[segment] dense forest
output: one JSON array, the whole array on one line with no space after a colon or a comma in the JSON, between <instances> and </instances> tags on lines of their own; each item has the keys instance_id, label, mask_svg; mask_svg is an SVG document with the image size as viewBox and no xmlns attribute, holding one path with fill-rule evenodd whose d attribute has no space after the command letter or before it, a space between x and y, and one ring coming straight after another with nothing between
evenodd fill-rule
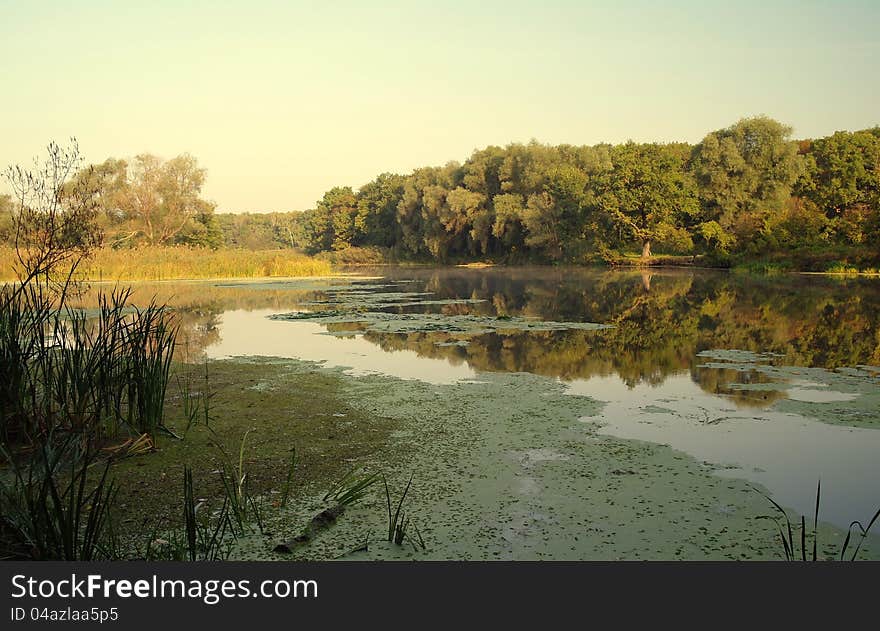
<instances>
[{"instance_id":1,"label":"dense forest","mask_svg":"<svg viewBox=\"0 0 880 631\"><path fill-rule=\"evenodd\" d=\"M327 191L314 208L303 212L222 214L200 196L206 173L191 155L182 155L166 162L146 154L127 161L113 159L82 169L68 186L87 187L94 195L105 245L117 247L179 244L257 249L296 248L310 253L347 251L353 248L372 248L393 259L430 261L567 262L613 261L627 253L646 259L656 254L699 256L716 265L794 252L832 253L836 257L877 265L880 237L880 127L807 140L791 140L792 128L766 117L753 117L708 134L700 143L640 143L552 146L535 142L476 150L465 162L420 168L407 175L383 173L357 190L343 185ZM12 198L0 196L0 240L12 240L10 216L15 207Z\"/></svg>"}]
</instances>

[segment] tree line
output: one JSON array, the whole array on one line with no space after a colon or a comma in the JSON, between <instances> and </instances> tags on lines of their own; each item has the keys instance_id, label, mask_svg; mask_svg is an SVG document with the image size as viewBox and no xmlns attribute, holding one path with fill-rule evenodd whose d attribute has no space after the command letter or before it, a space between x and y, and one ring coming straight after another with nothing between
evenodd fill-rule
<instances>
[{"instance_id":1,"label":"tree line","mask_svg":"<svg viewBox=\"0 0 880 631\"><path fill-rule=\"evenodd\" d=\"M582 261L636 249L645 258L657 250L669 254L708 254L718 259L805 247L858 246L876 250L880 230L880 127L856 132L838 132L822 139L793 141L791 128L767 117L753 117L708 134L698 145L645 143L551 146L534 142L478 150L462 164L421 168L408 175L382 174L356 192L348 186L330 189L312 210L303 213L305 247L311 251L338 250L354 246L377 246L395 249L403 255L438 260L481 257L506 260Z\"/></svg>"},{"instance_id":2,"label":"tree line","mask_svg":"<svg viewBox=\"0 0 880 631\"><path fill-rule=\"evenodd\" d=\"M383 173L357 190L343 185L328 190L312 209L301 212L258 214L221 214L200 195L206 172L187 153L167 161L145 154L128 161L113 159L80 170L71 185L92 190L105 244L120 247L143 244L177 244L258 249L297 248L312 253L360 248L382 248L398 258L444 262L482 258L511 262L585 262L633 251L646 258L654 254L704 255L719 261L798 249L857 248L876 257L880 235L880 127L853 132L841 131L820 139L792 140L792 128L764 116L743 119L727 128L711 132L695 146L687 143L638 143L552 146L536 142L478 149L465 162L419 168L406 175ZM12 199L0 197L0 239L10 240Z\"/></svg>"}]
</instances>

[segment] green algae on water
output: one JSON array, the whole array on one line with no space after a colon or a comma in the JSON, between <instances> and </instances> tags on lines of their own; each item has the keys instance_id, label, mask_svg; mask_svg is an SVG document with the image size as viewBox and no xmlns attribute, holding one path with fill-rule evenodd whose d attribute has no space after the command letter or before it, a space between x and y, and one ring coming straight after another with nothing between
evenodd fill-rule
<instances>
[{"instance_id":1,"label":"green algae on water","mask_svg":"<svg viewBox=\"0 0 880 631\"><path fill-rule=\"evenodd\" d=\"M358 313L338 310L328 310L316 312L301 312L273 315L270 319L279 320L301 320L318 322L328 324L342 324L357 323L363 325L364 330L381 333L447 332L474 335L507 331L545 331L586 330L595 331L612 328L612 325L583 322L558 322L518 317L501 317L466 315L420 314L403 314L367 311Z\"/></svg>"}]
</instances>

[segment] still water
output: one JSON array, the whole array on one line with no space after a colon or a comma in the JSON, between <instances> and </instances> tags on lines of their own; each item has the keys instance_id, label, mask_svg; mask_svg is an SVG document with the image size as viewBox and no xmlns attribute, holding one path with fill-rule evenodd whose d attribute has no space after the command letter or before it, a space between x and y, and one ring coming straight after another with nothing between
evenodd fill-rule
<instances>
[{"instance_id":1,"label":"still water","mask_svg":"<svg viewBox=\"0 0 880 631\"><path fill-rule=\"evenodd\" d=\"M841 527L872 515L880 503L880 281L795 275L757 277L698 271L613 272L578 269L519 268L491 269L378 268L331 281L191 282L137 286L139 297L155 293L178 308L183 326L183 351L188 359L260 356L295 358L345 368L353 375L374 373L441 384L478 380L484 372L531 373L564 382L569 394L588 396L605 404L599 415L581 418L609 436L667 445L713 467L717 474L749 480L767 489L777 502L804 514L812 514L818 479L822 482L822 518Z\"/></svg>"}]
</instances>

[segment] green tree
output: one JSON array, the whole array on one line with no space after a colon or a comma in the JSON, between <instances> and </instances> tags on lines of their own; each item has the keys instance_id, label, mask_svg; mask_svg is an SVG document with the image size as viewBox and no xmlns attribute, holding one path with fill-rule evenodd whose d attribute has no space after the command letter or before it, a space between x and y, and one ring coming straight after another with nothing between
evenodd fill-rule
<instances>
[{"instance_id":1,"label":"green tree","mask_svg":"<svg viewBox=\"0 0 880 631\"><path fill-rule=\"evenodd\" d=\"M493 198L494 218L492 229L493 236L500 241L503 248L509 252L515 252L524 246L524 232L523 217L524 207L522 195L507 193L498 195Z\"/></svg>"},{"instance_id":2,"label":"green tree","mask_svg":"<svg viewBox=\"0 0 880 631\"><path fill-rule=\"evenodd\" d=\"M447 193L446 204L449 213L443 223L447 231L456 237L466 232L469 238L471 254L478 254L477 249L485 254L489 251L489 245L493 220L492 211L486 205L486 196L480 192L475 192L462 187L458 187Z\"/></svg>"},{"instance_id":3,"label":"green tree","mask_svg":"<svg viewBox=\"0 0 880 631\"><path fill-rule=\"evenodd\" d=\"M588 176L576 166L562 163L554 165L548 168L543 177L542 192L529 195L523 217L523 223L527 231L526 244L538 250L549 259L557 261L576 255L584 247L584 228L586 224L586 216L589 211Z\"/></svg>"},{"instance_id":4,"label":"green tree","mask_svg":"<svg viewBox=\"0 0 880 631\"><path fill-rule=\"evenodd\" d=\"M803 169L803 161L798 154L797 144L790 140L792 129L770 118L761 116L742 120L730 127L709 133L695 150L694 161L694 173L698 183L702 208L700 219L705 222L714 221L727 233L743 243L753 239L766 231L768 218L774 213L780 211L791 193L792 187Z\"/></svg>"},{"instance_id":5,"label":"green tree","mask_svg":"<svg viewBox=\"0 0 880 631\"><path fill-rule=\"evenodd\" d=\"M562 210L548 193L531 194L527 200L526 206L522 214L522 222L526 231L525 244L531 248L539 251L547 258L557 261L562 258L564 246Z\"/></svg>"},{"instance_id":6,"label":"green tree","mask_svg":"<svg viewBox=\"0 0 880 631\"><path fill-rule=\"evenodd\" d=\"M166 162L151 154L142 154L135 157L129 167L128 183L120 196L120 208L130 221L134 236L141 236L148 245L160 245L173 243L177 237L190 228L198 215L213 212L214 206L200 197L202 187L205 181L206 171L199 167L195 158L185 153Z\"/></svg>"},{"instance_id":7,"label":"green tree","mask_svg":"<svg viewBox=\"0 0 880 631\"><path fill-rule=\"evenodd\" d=\"M351 246L356 234L356 226L355 221L358 213L357 200L353 190L349 187L334 187L325 193L309 216L309 246L311 250L318 251L334 249L341 250Z\"/></svg>"},{"instance_id":8,"label":"green tree","mask_svg":"<svg viewBox=\"0 0 880 631\"><path fill-rule=\"evenodd\" d=\"M112 158L82 170L67 184L68 188L85 188L92 191L92 200L100 210L101 219L109 243L114 246L139 243L158 245L203 241L217 242L220 227L212 223L214 204L201 198L201 193L206 177L206 170L199 167L196 159L187 153L166 161L149 154L141 154L129 162Z\"/></svg>"},{"instance_id":9,"label":"green tree","mask_svg":"<svg viewBox=\"0 0 880 631\"><path fill-rule=\"evenodd\" d=\"M852 244L860 244L872 237L880 220L880 128L853 132L837 132L830 136L809 142L805 152L807 159L807 171L797 184L796 191L816 204L830 221L841 241Z\"/></svg>"},{"instance_id":10,"label":"green tree","mask_svg":"<svg viewBox=\"0 0 880 631\"><path fill-rule=\"evenodd\" d=\"M384 173L360 189L357 195L357 206L358 210L355 222L356 229L361 238L359 245L368 245L386 247L392 247L401 241L402 234L397 219L397 209L403 197L406 178L398 174Z\"/></svg>"},{"instance_id":11,"label":"green tree","mask_svg":"<svg viewBox=\"0 0 880 631\"><path fill-rule=\"evenodd\" d=\"M652 243L658 241L686 241L687 237L681 233L680 226L686 217L696 214L698 207L697 197L691 179L684 173L681 157L663 145L653 144L636 144L631 142L612 149L613 168L597 180L597 206L623 235L627 235L641 245L643 259L650 258Z\"/></svg>"},{"instance_id":12,"label":"green tree","mask_svg":"<svg viewBox=\"0 0 880 631\"><path fill-rule=\"evenodd\" d=\"M443 167L432 167L417 169L407 179L397 210L397 219L401 229L403 249L416 255L426 252L441 260L446 260L452 239L448 233L444 224L444 218L448 224L451 220L446 203L447 192L456 187L460 180L460 165L452 161Z\"/></svg>"}]
</instances>

